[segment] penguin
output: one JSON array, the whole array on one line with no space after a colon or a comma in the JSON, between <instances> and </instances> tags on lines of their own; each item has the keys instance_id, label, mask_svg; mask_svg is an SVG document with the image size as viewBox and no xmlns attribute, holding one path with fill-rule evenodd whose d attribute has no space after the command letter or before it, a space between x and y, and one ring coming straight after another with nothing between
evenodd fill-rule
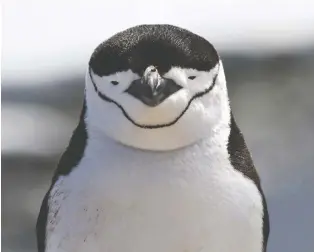
<instances>
[{"instance_id":1,"label":"penguin","mask_svg":"<svg viewBox=\"0 0 314 252\"><path fill-rule=\"evenodd\" d=\"M222 60L213 45L204 38L186 29L167 24L151 24L132 27L117 33L100 44L93 52L88 63L85 80L84 101L78 124L65 151L61 157L52 179L50 187L43 200L36 225L38 252L44 252L219 252L266 252L269 230L269 220L267 206L260 179L244 139L231 110Z\"/></svg>"}]
</instances>

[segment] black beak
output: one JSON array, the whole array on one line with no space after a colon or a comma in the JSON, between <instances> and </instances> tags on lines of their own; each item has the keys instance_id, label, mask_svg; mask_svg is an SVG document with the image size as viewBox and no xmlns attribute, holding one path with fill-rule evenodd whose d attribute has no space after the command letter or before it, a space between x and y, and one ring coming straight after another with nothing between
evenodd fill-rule
<instances>
[{"instance_id":1,"label":"black beak","mask_svg":"<svg viewBox=\"0 0 314 252\"><path fill-rule=\"evenodd\" d=\"M145 104L151 107L155 107L161 103L167 98L182 88L181 86L177 85L174 81L170 79L162 78L159 74L156 68L151 66L146 69L142 78L133 81L125 92L129 93L129 94L143 102Z\"/></svg>"}]
</instances>

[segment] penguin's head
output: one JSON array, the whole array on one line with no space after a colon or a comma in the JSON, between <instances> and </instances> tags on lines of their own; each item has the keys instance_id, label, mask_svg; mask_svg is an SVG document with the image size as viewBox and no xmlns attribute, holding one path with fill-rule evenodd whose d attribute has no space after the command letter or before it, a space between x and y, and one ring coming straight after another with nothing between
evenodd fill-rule
<instances>
[{"instance_id":1,"label":"penguin's head","mask_svg":"<svg viewBox=\"0 0 314 252\"><path fill-rule=\"evenodd\" d=\"M215 49L207 40L193 33L181 28L169 25L141 25L120 32L99 45L92 54L86 76L86 84L85 95L87 111L85 117L87 129L92 134L103 134L125 145L148 150L171 150L187 146L214 133L218 128L228 123L229 105L223 66Z\"/></svg>"}]
</instances>

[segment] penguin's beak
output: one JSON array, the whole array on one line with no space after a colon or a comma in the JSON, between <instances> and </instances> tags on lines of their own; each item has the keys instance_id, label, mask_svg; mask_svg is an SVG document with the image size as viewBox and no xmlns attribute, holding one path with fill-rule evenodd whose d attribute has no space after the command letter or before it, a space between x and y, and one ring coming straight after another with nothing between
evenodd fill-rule
<instances>
[{"instance_id":1,"label":"penguin's beak","mask_svg":"<svg viewBox=\"0 0 314 252\"><path fill-rule=\"evenodd\" d=\"M146 69L142 78L133 81L130 85L125 91L148 106L153 107L157 106L170 96L182 88L181 86L177 85L174 81L170 79L162 78L159 74L156 68L151 66Z\"/></svg>"}]
</instances>

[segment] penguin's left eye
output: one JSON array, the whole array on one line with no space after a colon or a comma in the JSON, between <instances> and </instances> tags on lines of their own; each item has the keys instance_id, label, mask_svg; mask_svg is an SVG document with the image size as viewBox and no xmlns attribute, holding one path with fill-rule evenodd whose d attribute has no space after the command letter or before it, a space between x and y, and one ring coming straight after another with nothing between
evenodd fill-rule
<instances>
[{"instance_id":1,"label":"penguin's left eye","mask_svg":"<svg viewBox=\"0 0 314 252\"><path fill-rule=\"evenodd\" d=\"M195 76L189 76L188 79L193 80L197 77Z\"/></svg>"},{"instance_id":2,"label":"penguin's left eye","mask_svg":"<svg viewBox=\"0 0 314 252\"><path fill-rule=\"evenodd\" d=\"M120 83L117 81L112 81L110 82L114 85L118 85Z\"/></svg>"}]
</instances>

